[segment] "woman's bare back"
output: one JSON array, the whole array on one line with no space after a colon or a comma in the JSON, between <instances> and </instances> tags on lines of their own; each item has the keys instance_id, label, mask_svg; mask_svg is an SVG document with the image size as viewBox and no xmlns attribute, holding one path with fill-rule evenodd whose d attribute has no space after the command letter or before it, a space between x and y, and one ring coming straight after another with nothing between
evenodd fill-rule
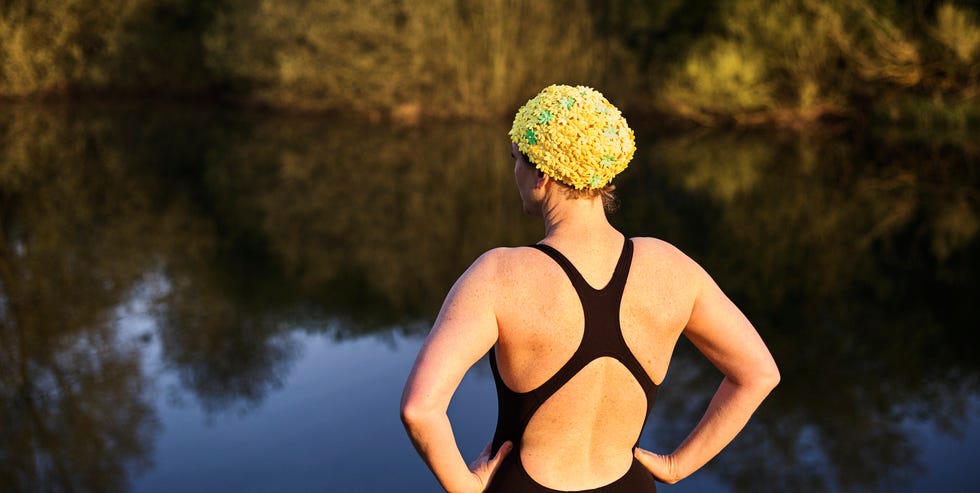
<instances>
[{"instance_id":1,"label":"woman's bare back","mask_svg":"<svg viewBox=\"0 0 980 493\"><path fill-rule=\"evenodd\" d=\"M622 362L609 356L592 360L544 402L532 416L521 439L520 460L530 476L541 485L562 491L603 486L624 475L632 464L633 450L646 416L648 402L642 385ZM543 252L528 248L510 249L499 264L496 311L499 335L496 355L500 376L506 386L516 392L526 392L540 387L567 363L582 341L585 322L582 302L565 270ZM671 246L658 240L640 238L633 240L634 250L619 312L623 339L649 379L657 385L663 380L672 350L690 314L695 294L676 281L685 277L686 257ZM600 289L609 282L624 244L620 241L584 242L552 245L566 257L590 287Z\"/></svg>"}]
</instances>

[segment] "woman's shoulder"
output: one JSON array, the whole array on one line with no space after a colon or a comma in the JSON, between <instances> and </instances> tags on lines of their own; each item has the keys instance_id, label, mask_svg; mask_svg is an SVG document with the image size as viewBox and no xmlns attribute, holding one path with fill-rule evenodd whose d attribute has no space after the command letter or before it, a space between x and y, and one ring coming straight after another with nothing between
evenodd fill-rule
<instances>
[{"instance_id":1,"label":"woman's shoulder","mask_svg":"<svg viewBox=\"0 0 980 493\"><path fill-rule=\"evenodd\" d=\"M666 267L678 270L691 274L703 270L696 262L679 248L667 241L653 237L631 237L634 247L634 263L640 266L654 264L662 268Z\"/></svg>"},{"instance_id":2,"label":"woman's shoulder","mask_svg":"<svg viewBox=\"0 0 980 493\"><path fill-rule=\"evenodd\" d=\"M515 247L497 247L486 251L482 254L474 261L474 265L480 264L497 265L504 265L525 260L529 256L534 255L535 249L528 246L519 246Z\"/></svg>"},{"instance_id":3,"label":"woman's shoulder","mask_svg":"<svg viewBox=\"0 0 980 493\"><path fill-rule=\"evenodd\" d=\"M530 265L529 261L534 258L535 249L528 247L522 246L520 247L498 247L488 250L482 254L472 263L467 272L470 276L478 276L487 280L505 280L517 271L522 269L526 270Z\"/></svg>"},{"instance_id":4,"label":"woman's shoulder","mask_svg":"<svg viewBox=\"0 0 980 493\"><path fill-rule=\"evenodd\" d=\"M664 240L653 237L631 237L635 251L643 255L652 255L681 258L689 258L676 246Z\"/></svg>"}]
</instances>

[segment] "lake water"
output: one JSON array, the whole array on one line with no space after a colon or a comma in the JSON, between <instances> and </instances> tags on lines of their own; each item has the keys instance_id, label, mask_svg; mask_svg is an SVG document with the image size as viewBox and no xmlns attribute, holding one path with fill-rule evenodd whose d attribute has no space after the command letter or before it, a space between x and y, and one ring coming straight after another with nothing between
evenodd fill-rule
<instances>
[{"instance_id":1,"label":"lake water","mask_svg":"<svg viewBox=\"0 0 980 493\"><path fill-rule=\"evenodd\" d=\"M514 186L505 124L434 124L413 128L168 105L13 106L0 109L0 491L194 492L438 491L438 486L412 448L398 420L398 402L407 372L445 293L470 262L491 246L534 243L543 228L522 213ZM804 135L767 131L667 131L661 126L635 121L638 155L618 181L622 207L611 220L629 235L657 236L673 243L704 265L755 324L780 364L782 382L738 438L701 472L661 491L980 491L980 355L974 342L980 303L980 147L971 136L947 132L924 136L907 129L830 131ZM640 444L657 451L671 451L699 419L722 375L684 342L679 346ZM484 360L465 377L449 411L466 457L473 457L492 435L496 414L492 378Z\"/></svg>"}]
</instances>

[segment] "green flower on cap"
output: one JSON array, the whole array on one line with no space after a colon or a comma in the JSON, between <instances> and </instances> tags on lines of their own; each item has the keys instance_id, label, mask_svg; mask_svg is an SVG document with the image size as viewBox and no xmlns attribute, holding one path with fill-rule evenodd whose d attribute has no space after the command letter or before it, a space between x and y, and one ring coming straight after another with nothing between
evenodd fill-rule
<instances>
[{"instance_id":1,"label":"green flower on cap","mask_svg":"<svg viewBox=\"0 0 980 493\"><path fill-rule=\"evenodd\" d=\"M530 145L534 145L537 144L537 137L535 131L532 129L528 129L525 134L525 138Z\"/></svg>"},{"instance_id":2,"label":"green flower on cap","mask_svg":"<svg viewBox=\"0 0 980 493\"><path fill-rule=\"evenodd\" d=\"M550 111L546 109L539 115L538 122L541 124L548 124L553 120L554 116Z\"/></svg>"}]
</instances>

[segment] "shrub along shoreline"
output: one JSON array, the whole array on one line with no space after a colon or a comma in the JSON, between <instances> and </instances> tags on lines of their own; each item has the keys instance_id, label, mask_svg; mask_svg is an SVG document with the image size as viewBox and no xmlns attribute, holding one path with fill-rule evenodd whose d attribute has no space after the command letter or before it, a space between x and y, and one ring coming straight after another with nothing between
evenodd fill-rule
<instances>
[{"instance_id":1,"label":"shrub along shoreline","mask_svg":"<svg viewBox=\"0 0 980 493\"><path fill-rule=\"evenodd\" d=\"M414 123L425 120L485 120L505 118L545 84L564 82L595 86L629 113L708 126L770 126L802 128L833 122L865 121L950 128L980 128L980 14L969 2L937 2L850 0L703 0L648 2L625 0L435 0L419 5L383 0L268 1L256 0L16 0L0 5L0 100L31 100L184 97L290 112L336 113L357 118Z\"/></svg>"}]
</instances>

